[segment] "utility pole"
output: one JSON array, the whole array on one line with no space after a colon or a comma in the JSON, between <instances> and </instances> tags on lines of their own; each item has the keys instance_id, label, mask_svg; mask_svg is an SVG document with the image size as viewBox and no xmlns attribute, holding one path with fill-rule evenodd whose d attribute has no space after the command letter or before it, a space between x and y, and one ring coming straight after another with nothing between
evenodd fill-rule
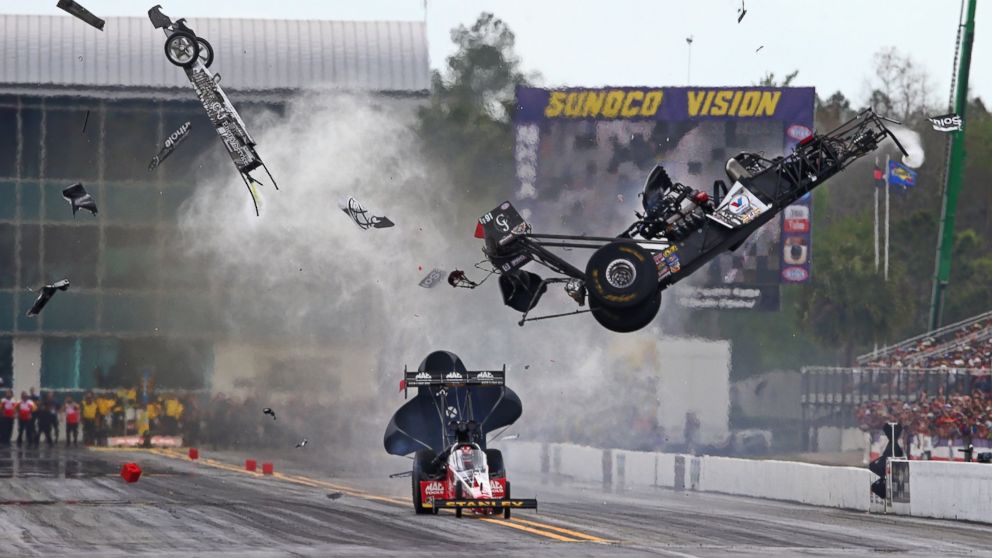
<instances>
[{"instance_id":1,"label":"utility pole","mask_svg":"<svg viewBox=\"0 0 992 558\"><path fill-rule=\"evenodd\" d=\"M957 202L963 176L965 155L964 134L968 84L975 23L976 0L967 0L967 10L963 25L959 24L960 41L959 39L960 58L956 76L956 87L953 111L963 119L964 125L961 130L950 132L950 148L946 171L946 181L943 198L930 308L929 327L931 331L940 327L942 320L942 309L949 280L954 237Z\"/></svg>"}]
</instances>

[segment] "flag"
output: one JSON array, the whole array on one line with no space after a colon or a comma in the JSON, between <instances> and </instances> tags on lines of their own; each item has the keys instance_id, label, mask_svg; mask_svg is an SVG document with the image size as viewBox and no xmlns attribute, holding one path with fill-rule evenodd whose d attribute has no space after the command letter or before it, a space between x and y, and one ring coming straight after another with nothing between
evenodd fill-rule
<instances>
[{"instance_id":1,"label":"flag","mask_svg":"<svg viewBox=\"0 0 992 558\"><path fill-rule=\"evenodd\" d=\"M873 173L874 184L876 188L880 188L884 187L885 183L885 177L884 172L881 167L876 157L875 161Z\"/></svg>"},{"instance_id":2,"label":"flag","mask_svg":"<svg viewBox=\"0 0 992 558\"><path fill-rule=\"evenodd\" d=\"M961 116L953 113L930 117L927 118L932 125L934 130L942 132L947 132L960 131L963 126L963 122Z\"/></svg>"},{"instance_id":3,"label":"flag","mask_svg":"<svg viewBox=\"0 0 992 558\"><path fill-rule=\"evenodd\" d=\"M908 188L916 185L917 176L917 172L902 164L896 161L889 161L888 176L888 184Z\"/></svg>"}]
</instances>

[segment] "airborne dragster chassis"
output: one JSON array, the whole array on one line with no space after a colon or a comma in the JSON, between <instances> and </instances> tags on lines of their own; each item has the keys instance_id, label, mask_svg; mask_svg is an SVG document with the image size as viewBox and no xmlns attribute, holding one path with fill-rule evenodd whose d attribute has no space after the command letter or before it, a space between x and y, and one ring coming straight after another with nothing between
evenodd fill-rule
<instances>
[{"instance_id":1,"label":"airborne dragster chassis","mask_svg":"<svg viewBox=\"0 0 992 558\"><path fill-rule=\"evenodd\" d=\"M759 154L744 152L730 159L725 167L732 187L717 179L710 194L671 181L660 165L648 176L642 197L643 213L635 213L637 220L617 237L536 234L508 201L480 218L476 235L485 239L484 252L498 278L504 303L524 314L518 323L587 312L606 328L620 332L635 331L651 322L659 310L662 291L685 278L723 252L736 250L747 238L776 215L859 158L875 150L888 135L905 155L905 149L885 124L887 120L870 109L825 134L813 134L801 141L790 155L768 159ZM551 283L564 283L566 292L582 307L589 298L589 310L533 317L529 315ZM553 248L595 250L583 271L553 252ZM546 279L521 268L534 260L560 276Z\"/></svg>"}]
</instances>

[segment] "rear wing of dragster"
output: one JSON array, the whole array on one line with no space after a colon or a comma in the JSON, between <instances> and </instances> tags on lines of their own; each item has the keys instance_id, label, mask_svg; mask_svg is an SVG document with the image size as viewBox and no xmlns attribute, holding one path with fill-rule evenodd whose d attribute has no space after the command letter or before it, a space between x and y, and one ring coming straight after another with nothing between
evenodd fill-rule
<instances>
[{"instance_id":1,"label":"rear wing of dragster","mask_svg":"<svg viewBox=\"0 0 992 558\"><path fill-rule=\"evenodd\" d=\"M404 397L407 397L408 389L412 387L471 387L475 386L490 387L505 387L506 369L504 364L501 370L479 370L462 372L454 371L411 371L404 367Z\"/></svg>"},{"instance_id":2,"label":"rear wing of dragster","mask_svg":"<svg viewBox=\"0 0 992 558\"><path fill-rule=\"evenodd\" d=\"M538 509L538 503L536 499L522 499L511 498L507 499L460 499L456 500L436 499L432 501L434 513L441 509L480 509L491 510L518 509Z\"/></svg>"}]
</instances>

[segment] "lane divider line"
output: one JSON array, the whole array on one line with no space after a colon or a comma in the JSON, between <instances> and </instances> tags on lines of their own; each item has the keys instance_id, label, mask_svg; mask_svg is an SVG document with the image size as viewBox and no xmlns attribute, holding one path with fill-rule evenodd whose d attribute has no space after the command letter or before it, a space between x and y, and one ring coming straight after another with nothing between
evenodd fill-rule
<instances>
[{"instance_id":1,"label":"lane divider line","mask_svg":"<svg viewBox=\"0 0 992 558\"><path fill-rule=\"evenodd\" d=\"M200 463L217 469L259 477L269 476L275 479L315 488L326 488L362 499L381 502L405 507L411 505L409 500L377 495L357 489L314 478L277 472L267 476L257 471L250 471L231 464L202 456L197 461L189 460L187 455L178 449L170 448L87 448L99 451L138 451L178 460ZM611 543L612 541L566 528L526 519L513 518L509 520L470 515L468 517L525 532L561 542L574 542Z\"/></svg>"}]
</instances>

